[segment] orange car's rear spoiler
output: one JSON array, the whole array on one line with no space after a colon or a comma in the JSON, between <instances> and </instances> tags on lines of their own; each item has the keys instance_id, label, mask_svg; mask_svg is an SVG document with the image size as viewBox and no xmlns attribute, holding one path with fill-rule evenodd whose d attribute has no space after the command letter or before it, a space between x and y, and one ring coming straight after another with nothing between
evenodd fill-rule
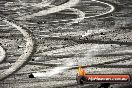
<instances>
[{"instance_id":1,"label":"orange car's rear spoiler","mask_svg":"<svg viewBox=\"0 0 132 88\"><path fill-rule=\"evenodd\" d=\"M84 69L83 68L82 69L80 65L78 69L78 74L79 76L83 76L87 74L86 73Z\"/></svg>"}]
</instances>

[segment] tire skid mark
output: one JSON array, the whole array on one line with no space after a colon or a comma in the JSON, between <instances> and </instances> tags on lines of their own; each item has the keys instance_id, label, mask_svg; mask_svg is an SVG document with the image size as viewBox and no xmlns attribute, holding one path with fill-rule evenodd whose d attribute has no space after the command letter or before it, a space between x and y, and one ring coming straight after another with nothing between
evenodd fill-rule
<instances>
[{"instance_id":1,"label":"tire skid mark","mask_svg":"<svg viewBox=\"0 0 132 88\"><path fill-rule=\"evenodd\" d=\"M31 6L39 8L44 8L42 7L50 6L50 4L54 1L56 0L51 0L46 2L43 0L42 1L42 2L37 4L33 4L33 3L29 5ZM24 3L24 4L20 1L21 4L25 6L26 6L28 5Z\"/></svg>"},{"instance_id":2,"label":"tire skid mark","mask_svg":"<svg viewBox=\"0 0 132 88\"><path fill-rule=\"evenodd\" d=\"M70 25L74 23L78 23L82 21L82 19L83 21L85 17L85 13L80 10L73 8L69 8L69 10L74 11L72 12L76 12L74 13L78 15L78 18L74 19L70 19L73 21L68 23Z\"/></svg>"},{"instance_id":3,"label":"tire skid mark","mask_svg":"<svg viewBox=\"0 0 132 88\"><path fill-rule=\"evenodd\" d=\"M36 16L42 16L46 15L57 12L61 11L74 6L79 3L80 0L69 0L68 2L61 5L50 8L47 10L43 10L37 13L31 14L33 15L28 15L16 18L18 20L24 20L35 17Z\"/></svg>"},{"instance_id":4,"label":"tire skid mark","mask_svg":"<svg viewBox=\"0 0 132 88\"><path fill-rule=\"evenodd\" d=\"M91 18L101 16L111 13L115 10L115 7L112 5L108 3L96 0L92 0L95 2L99 3L104 4L110 7L111 9L105 13L99 14L98 15L85 17L86 18Z\"/></svg>"},{"instance_id":5,"label":"tire skid mark","mask_svg":"<svg viewBox=\"0 0 132 88\"><path fill-rule=\"evenodd\" d=\"M83 67L81 68L93 67L106 68L132 68L132 65L110 65L114 63L115 63L126 60L131 60L132 58L132 57L127 57L129 58L125 58L117 60L105 62L96 64L88 65L81 66ZM77 69L78 67L79 66L74 66L70 69Z\"/></svg>"},{"instance_id":6,"label":"tire skid mark","mask_svg":"<svg viewBox=\"0 0 132 88\"><path fill-rule=\"evenodd\" d=\"M115 8L114 6L108 3L96 0L91 0L94 2L95 2L107 5L108 6L111 8L110 10L104 13L92 16L85 17L85 19L93 18L103 16L111 13L114 12ZM84 35L81 36L84 37L89 35L92 34L87 31ZM106 32L104 29L103 32ZM99 31L95 33L101 32Z\"/></svg>"},{"instance_id":7,"label":"tire skid mark","mask_svg":"<svg viewBox=\"0 0 132 88\"><path fill-rule=\"evenodd\" d=\"M70 39L73 41L79 44L89 43L98 44L112 44L125 45L132 45L132 42L128 42L116 41L111 41L113 40L108 41L96 40L88 40L87 38L85 39L78 39L80 40L74 39Z\"/></svg>"},{"instance_id":8,"label":"tire skid mark","mask_svg":"<svg viewBox=\"0 0 132 88\"><path fill-rule=\"evenodd\" d=\"M26 42L26 48L23 53L18 59L15 63L14 62L10 68L6 70L1 72L0 76L0 80L2 80L10 75L16 71L25 63L27 62L25 61L27 61L29 57L32 53L34 46L33 48L34 44L34 41L33 43L32 37L27 31L23 29L19 26L13 23L6 20L3 20L4 22L14 27L22 33L25 38Z\"/></svg>"},{"instance_id":9,"label":"tire skid mark","mask_svg":"<svg viewBox=\"0 0 132 88\"><path fill-rule=\"evenodd\" d=\"M33 80L29 79L24 79L20 81L20 79L13 80L11 81L13 82L8 82L12 80L8 80L7 81L3 83L5 84L14 83L14 81L17 81L17 83L29 83L29 81L33 83L42 82L47 82L54 81L58 81L71 80L75 80L75 78L67 77L62 78L58 77L54 78L44 79L31 79ZM56 78L57 78L57 79L56 80Z\"/></svg>"},{"instance_id":10,"label":"tire skid mark","mask_svg":"<svg viewBox=\"0 0 132 88\"><path fill-rule=\"evenodd\" d=\"M132 57L129 57L125 58L117 60L110 61L98 64L100 65L107 64L111 64L123 61L128 61L132 59Z\"/></svg>"},{"instance_id":11,"label":"tire skid mark","mask_svg":"<svg viewBox=\"0 0 132 88\"><path fill-rule=\"evenodd\" d=\"M73 8L67 8L67 10L74 11L72 12L78 16L78 17L79 18L66 20L62 19L64 20L54 21L50 21L55 23L62 22L68 22L67 24L68 25L72 25L74 23L78 23L82 21L82 19L83 21L85 17L85 13L80 10ZM69 22L67 21L71 21L73 22Z\"/></svg>"},{"instance_id":12,"label":"tire skid mark","mask_svg":"<svg viewBox=\"0 0 132 88\"><path fill-rule=\"evenodd\" d=\"M2 62L5 58L6 57L6 53L4 49L3 50L2 46L0 46L0 63L2 63Z\"/></svg>"}]
</instances>

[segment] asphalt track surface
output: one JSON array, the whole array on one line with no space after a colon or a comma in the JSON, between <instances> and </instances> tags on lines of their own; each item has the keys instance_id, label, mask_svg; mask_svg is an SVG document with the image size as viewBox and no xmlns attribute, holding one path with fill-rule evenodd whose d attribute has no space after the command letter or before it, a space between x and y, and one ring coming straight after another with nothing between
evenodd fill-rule
<instances>
[{"instance_id":1,"label":"asphalt track surface","mask_svg":"<svg viewBox=\"0 0 132 88\"><path fill-rule=\"evenodd\" d=\"M28 32L20 26L14 23L9 21L4 18L2 21L20 31L23 35L26 41L26 48L23 54L15 61L12 60L8 62L10 62L13 64L9 65L9 69L3 70L3 71L0 75L0 79L2 80L15 72L20 69L23 64L29 64L26 66L35 65L39 64L37 65L50 66L48 67L54 66L62 67L68 66L68 68L61 70L63 71L57 70L61 72L58 72L57 74L64 71L69 69L70 70L77 69L77 66L73 66L75 65L69 63L73 61L69 59L65 62L69 64L64 65L63 64L59 64L55 65L56 61L48 64L37 62L31 61L33 62L27 62L29 58L33 51L34 45L33 39L30 33ZM100 1L91 1L98 3L103 4L109 7L110 9L104 13L91 16L85 16L85 14L83 11L73 8L72 7L76 6L79 2L79 0L68 0L67 2L57 6L51 5L51 7L49 9L40 11L31 15L27 15L15 18L15 20L19 20L23 21L24 20L28 20L38 16L44 16L61 11L66 10L66 9L71 11L78 16L76 19L72 19L72 22L67 23L67 25L70 24L69 26L75 23L78 23L84 20L89 20L89 19L107 15L112 13L115 9L116 8L112 5L106 2ZM110 50L108 49L112 47L111 46L112 42L102 41L88 41L85 42L84 37L87 36L91 35L93 32L92 30L92 33L88 33L90 32L88 31L80 36L82 36L82 41L74 39L75 40L70 39L75 42L80 43L80 45L76 45L69 47L64 48L45 52L43 54L49 55L49 56L53 54L57 55L61 55L65 54L67 55L73 52L69 52L74 50L74 53L78 51L79 49L77 48L82 48L80 49L85 50L86 47L86 49L88 53L92 53L92 52L97 50L97 54L98 52L98 50L102 49ZM87 62L82 65L83 68L91 67L95 67L104 68L102 67L109 68L131 68L131 65L119 65L116 63L123 61L130 61L131 59L131 57L127 56L129 57L125 56L128 58L111 60L105 61L100 62L102 63L94 62L97 64L88 64L87 66ZM117 51L117 53L115 53L107 55L107 54L102 55L102 52L101 55L96 55L97 57L101 57L114 56L118 54L122 55L123 54L131 55L131 50L128 48L123 48L127 50L125 51L120 52L120 46L117 44L130 45L132 44L131 42L123 43L125 42L117 42L113 41L113 47L115 44L115 51ZM91 87L91 88L95 86L93 85L85 85L81 86L77 85L75 81L74 81L70 83L72 84L57 85L59 86L56 85L56 87ZM42 6L43 2L39 4L33 4L33 6L38 7L40 6L40 8L47 6L51 4L51 2L48 3ZM2 62L4 60L5 56L5 52L3 48L1 46L1 49L3 56L1 56L0 62ZM71 79L67 77L68 78L62 77L65 79L59 78L57 78L57 79L62 81L68 79L73 80L75 80L71 78ZM95 33L97 34L103 31L108 32L107 30L98 31L94 30L96 31ZM32 71L28 72L22 72L19 74L28 74L32 72ZM87 45L89 42L94 44L92 45ZM51 71L55 72L54 71L53 69L56 69L56 67L55 68L51 68ZM53 87L49 85L52 83L52 82L46 87ZM89 55L86 57L94 57L90 55ZM115 62L117 65L112 66ZM33 79L33 82L37 80L35 79ZM101 44L99 45L95 44L97 43ZM54 80L50 79L53 81L57 81L54 79ZM56 37L55 35L55 38L58 38L58 36ZM42 68L42 72L43 70L45 68ZM27 82L27 79L24 81ZM56 23L58 22L60 21L56 21ZM73 47L77 47L76 49ZM130 53L126 53L126 51L128 52ZM39 80L38 78L38 82L40 82ZM38 85L40 84L36 84L36 86ZM21 86L21 88L23 87L25 86ZM89 47L90 47L92 48L89 49ZM39 71L41 71L40 68ZM65 21L67 20L62 20ZM85 43L87 44L82 44ZM85 46L84 48L82 47ZM45 80L40 80L43 81ZM29 86L32 87L34 86ZM52 37L54 37L53 35ZM51 61L52 62L52 58ZM21 80L20 82L22 82ZM105 48L102 48L103 47ZM39 54L38 55L39 57ZM85 62L85 59L84 60ZM50 63L50 60L49 61ZM105 74L105 71L104 72Z\"/></svg>"}]
</instances>

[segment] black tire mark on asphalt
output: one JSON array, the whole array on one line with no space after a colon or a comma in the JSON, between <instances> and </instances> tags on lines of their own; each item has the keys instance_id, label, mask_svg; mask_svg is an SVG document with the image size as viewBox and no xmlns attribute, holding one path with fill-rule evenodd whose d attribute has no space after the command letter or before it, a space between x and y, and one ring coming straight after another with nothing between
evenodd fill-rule
<instances>
[{"instance_id":1,"label":"black tire mark on asphalt","mask_svg":"<svg viewBox=\"0 0 132 88\"><path fill-rule=\"evenodd\" d=\"M96 40L87 40L87 38L85 39L77 39L79 40L75 39L77 40L72 39L73 41L79 44L89 43L98 44L112 44L125 45L132 45L132 42L124 42L118 41L114 41L110 40L112 41L108 41Z\"/></svg>"},{"instance_id":2,"label":"black tire mark on asphalt","mask_svg":"<svg viewBox=\"0 0 132 88\"><path fill-rule=\"evenodd\" d=\"M132 68L132 65L94 65L90 66L87 67L89 67L102 68Z\"/></svg>"},{"instance_id":3,"label":"black tire mark on asphalt","mask_svg":"<svg viewBox=\"0 0 132 88\"><path fill-rule=\"evenodd\" d=\"M127 58L116 60L106 62L98 64L99 65L107 64L111 64L123 61L130 60L132 59L132 57L127 57Z\"/></svg>"},{"instance_id":4,"label":"black tire mark on asphalt","mask_svg":"<svg viewBox=\"0 0 132 88\"><path fill-rule=\"evenodd\" d=\"M60 2L63 0L54 0L51 4L52 6L52 4L58 6L68 2L70 0L64 0L62 1L64 2ZM59 4L58 5L58 3L59 3Z\"/></svg>"},{"instance_id":5,"label":"black tire mark on asphalt","mask_svg":"<svg viewBox=\"0 0 132 88\"><path fill-rule=\"evenodd\" d=\"M132 42L129 42L125 41L127 42L119 41L112 41L114 40L106 41L100 40L90 39L86 37L76 37L78 36L72 37L69 36L65 37L60 37L62 38L58 37L49 37L47 38L51 39L55 40L53 39L58 40L67 40L72 41L76 44L83 44L87 43L100 44L112 44L125 45L131 46L132 44Z\"/></svg>"},{"instance_id":6,"label":"black tire mark on asphalt","mask_svg":"<svg viewBox=\"0 0 132 88\"><path fill-rule=\"evenodd\" d=\"M93 56L95 57L103 57L116 56L123 56L128 55L132 56L132 53L120 53L116 54L101 54Z\"/></svg>"},{"instance_id":7,"label":"black tire mark on asphalt","mask_svg":"<svg viewBox=\"0 0 132 88\"><path fill-rule=\"evenodd\" d=\"M131 60L132 58L132 57L127 57L129 58L125 58L123 59L110 61L97 64L89 65L81 66L82 68L93 67L107 68L132 68L132 65L109 65L111 64L123 61L127 60ZM77 69L79 67L77 66L72 68L70 69Z\"/></svg>"},{"instance_id":8,"label":"black tire mark on asphalt","mask_svg":"<svg viewBox=\"0 0 132 88\"><path fill-rule=\"evenodd\" d=\"M125 58L117 60L110 61L97 64L95 64L88 66L82 66L82 68L91 67L99 67L104 68L102 67L107 68L115 68L113 67L118 68L132 68L132 66L130 65L109 65L107 64L117 63L122 61L131 60L132 58L132 57L128 57L126 58ZM33 65L41 65L46 66L55 67L60 65L62 64L48 64L41 62L37 62L31 61L26 64ZM8 61L11 63L16 62L14 61ZM75 67L71 68L73 69L77 69L78 67L73 68ZM114 56L113 53L112 55ZM97 54L97 56L98 56L98 55ZM99 54L99 56L100 56L100 55ZM107 56L107 55L106 54L106 56ZM6 66L6 68L7 68L7 67ZM2 68L1 67L1 69L2 69Z\"/></svg>"},{"instance_id":9,"label":"black tire mark on asphalt","mask_svg":"<svg viewBox=\"0 0 132 88\"><path fill-rule=\"evenodd\" d=\"M80 66L83 68L93 67L98 68L132 68L132 65L107 65L103 64L105 65L96 64L94 65L90 65ZM74 68L70 68L69 70L76 69L78 69L78 67L72 67Z\"/></svg>"},{"instance_id":10,"label":"black tire mark on asphalt","mask_svg":"<svg viewBox=\"0 0 132 88\"><path fill-rule=\"evenodd\" d=\"M49 64L41 62L37 62L29 61L31 62L28 61L24 64L29 65L38 65L43 66L56 67L62 65L60 64ZM0 70L7 69L12 65L7 65L9 66L0 67ZM15 61L8 61L11 63L15 63ZM21 66L24 67L26 65ZM17 72L17 71L16 70L16 72Z\"/></svg>"},{"instance_id":11,"label":"black tire mark on asphalt","mask_svg":"<svg viewBox=\"0 0 132 88\"><path fill-rule=\"evenodd\" d=\"M111 2L107 0L100 0L100 1L108 3L114 6L115 8L115 10L110 14L115 14L117 12L121 11L124 7L125 6L119 5L117 4L111 1Z\"/></svg>"},{"instance_id":12,"label":"black tire mark on asphalt","mask_svg":"<svg viewBox=\"0 0 132 88\"><path fill-rule=\"evenodd\" d=\"M62 77L64 78L60 77L52 78L47 79L47 78L42 79L30 78L27 77L26 79L21 79L9 80L5 80L7 81L3 83L5 84L14 83L14 81L18 81L16 82L20 84L21 83L31 83L44 82L57 81L71 80L75 80L75 78L71 77ZM16 75L16 74L15 73L15 75ZM22 75L22 74L21 73L21 75ZM1 81L0 80L0 82L1 82ZM10 83L10 81L11 81L11 82Z\"/></svg>"}]
</instances>

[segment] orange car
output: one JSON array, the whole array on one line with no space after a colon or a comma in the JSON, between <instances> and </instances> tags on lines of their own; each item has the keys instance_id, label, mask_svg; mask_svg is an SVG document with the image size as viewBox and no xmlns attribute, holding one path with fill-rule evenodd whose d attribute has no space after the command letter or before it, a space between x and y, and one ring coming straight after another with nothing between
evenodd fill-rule
<instances>
[{"instance_id":1,"label":"orange car","mask_svg":"<svg viewBox=\"0 0 132 88\"><path fill-rule=\"evenodd\" d=\"M82 69L80 65L78 71L78 72L76 76L76 79L78 84L91 83L112 83L116 84L121 83L126 83L130 82L130 75L128 75L122 74L124 75L120 74L86 74L85 70L83 68Z\"/></svg>"}]
</instances>

